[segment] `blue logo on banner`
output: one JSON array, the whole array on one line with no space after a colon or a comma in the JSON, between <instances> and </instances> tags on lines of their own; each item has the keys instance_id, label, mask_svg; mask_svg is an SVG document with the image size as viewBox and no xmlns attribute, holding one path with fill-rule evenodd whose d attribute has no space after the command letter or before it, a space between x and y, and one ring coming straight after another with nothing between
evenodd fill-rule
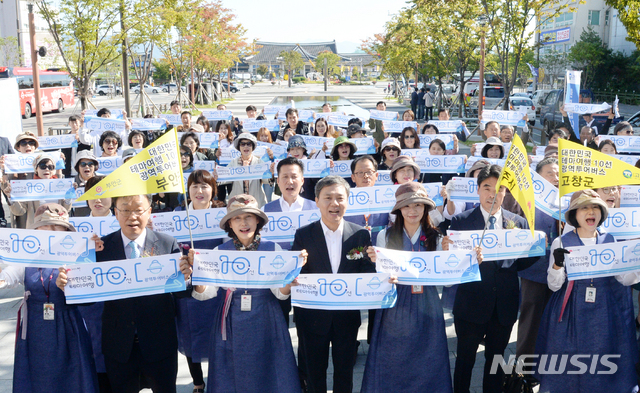
<instances>
[{"instance_id":1,"label":"blue logo on banner","mask_svg":"<svg viewBox=\"0 0 640 393\"><path fill-rule=\"evenodd\" d=\"M153 260L150 264L147 270L148 271L153 274L159 274L162 270L165 267L159 261L155 260Z\"/></svg>"},{"instance_id":2,"label":"blue logo on banner","mask_svg":"<svg viewBox=\"0 0 640 393\"><path fill-rule=\"evenodd\" d=\"M329 286L329 290L332 294L336 296L340 296L344 295L347 291L347 283L341 279L337 279L333 280L329 283L327 283L326 279L322 278L318 279L319 287L319 292L321 296L326 296L327 292L326 286Z\"/></svg>"},{"instance_id":3,"label":"blue logo on banner","mask_svg":"<svg viewBox=\"0 0 640 393\"><path fill-rule=\"evenodd\" d=\"M373 277L367 285L369 288L374 289L374 290L379 288L382 284L382 281L377 277Z\"/></svg>"},{"instance_id":4,"label":"blue logo on banner","mask_svg":"<svg viewBox=\"0 0 640 393\"><path fill-rule=\"evenodd\" d=\"M67 235L60 244L66 249L68 250L73 248L74 247L76 243L71 237L72 236Z\"/></svg>"},{"instance_id":5,"label":"blue logo on banner","mask_svg":"<svg viewBox=\"0 0 640 393\"><path fill-rule=\"evenodd\" d=\"M229 261L229 257L224 255L220 257L222 262L221 270L222 274L228 274L229 270L229 266L230 264L234 273L241 275L248 273L250 265L249 261L245 258L242 257L234 259L233 261Z\"/></svg>"}]
</instances>

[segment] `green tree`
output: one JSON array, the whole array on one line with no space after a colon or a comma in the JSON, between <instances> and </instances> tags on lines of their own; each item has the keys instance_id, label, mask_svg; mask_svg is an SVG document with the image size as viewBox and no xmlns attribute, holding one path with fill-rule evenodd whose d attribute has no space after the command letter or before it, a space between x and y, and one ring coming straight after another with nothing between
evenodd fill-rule
<instances>
[{"instance_id":1,"label":"green tree","mask_svg":"<svg viewBox=\"0 0 640 393\"><path fill-rule=\"evenodd\" d=\"M340 61L340 57L336 54L332 52L328 51L324 51L319 53L316 59L315 63L315 67L314 67L317 72L323 72L324 66L324 60L327 59L327 71L328 75L340 74L340 68L338 64Z\"/></svg>"},{"instance_id":2,"label":"green tree","mask_svg":"<svg viewBox=\"0 0 640 393\"><path fill-rule=\"evenodd\" d=\"M567 53L552 50L540 58L540 67L544 69L545 76L548 80L552 89L554 87L554 83L558 81L559 77L564 75L565 70L568 68L569 64L567 57ZM538 81L541 83L544 81Z\"/></svg>"},{"instance_id":3,"label":"green tree","mask_svg":"<svg viewBox=\"0 0 640 393\"><path fill-rule=\"evenodd\" d=\"M79 92L82 109L86 109L88 93L93 75L100 69L116 60L120 54L122 32L120 28L119 5L116 0L59 0L55 5L45 2L36 2L40 13L47 23L52 34L66 68Z\"/></svg>"},{"instance_id":4,"label":"green tree","mask_svg":"<svg viewBox=\"0 0 640 393\"><path fill-rule=\"evenodd\" d=\"M618 12L618 18L623 24L627 31L627 40L634 43L639 51L640 49L640 0L605 0L606 4L615 8Z\"/></svg>"},{"instance_id":5,"label":"green tree","mask_svg":"<svg viewBox=\"0 0 640 393\"><path fill-rule=\"evenodd\" d=\"M154 79L166 80L170 80L172 75L171 69L171 65L164 59L158 60L152 60L152 64L155 69L154 74Z\"/></svg>"},{"instance_id":6,"label":"green tree","mask_svg":"<svg viewBox=\"0 0 640 393\"><path fill-rule=\"evenodd\" d=\"M256 71L258 75L265 76L269 71L268 67L266 65L262 64L258 66Z\"/></svg>"},{"instance_id":7,"label":"green tree","mask_svg":"<svg viewBox=\"0 0 640 393\"><path fill-rule=\"evenodd\" d=\"M12 36L7 38L0 37L0 62L3 66L12 67L20 66L22 63L22 55L19 50L17 38Z\"/></svg>"},{"instance_id":8,"label":"green tree","mask_svg":"<svg viewBox=\"0 0 640 393\"><path fill-rule=\"evenodd\" d=\"M293 51L282 51L279 55L282 59L284 67L287 72L288 78L288 86L291 87L293 72L298 70L304 66L304 62L299 52Z\"/></svg>"},{"instance_id":9,"label":"green tree","mask_svg":"<svg viewBox=\"0 0 640 393\"><path fill-rule=\"evenodd\" d=\"M583 70L581 79L583 87L591 87L599 67L605 60L607 54L607 50L598 34L593 29L590 28L583 30L580 36L580 41L576 42L571 48L567 59L579 70Z\"/></svg>"}]
</instances>

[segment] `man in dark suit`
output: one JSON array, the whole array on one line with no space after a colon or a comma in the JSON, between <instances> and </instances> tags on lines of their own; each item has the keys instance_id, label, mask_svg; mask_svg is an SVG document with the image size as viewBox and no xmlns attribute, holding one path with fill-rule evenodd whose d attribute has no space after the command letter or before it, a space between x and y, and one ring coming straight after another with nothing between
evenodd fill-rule
<instances>
[{"instance_id":1,"label":"man in dark suit","mask_svg":"<svg viewBox=\"0 0 640 393\"><path fill-rule=\"evenodd\" d=\"M102 317L102 349L105 359L106 370L114 392L137 393L141 390L140 382L142 377L155 393L176 393L177 359L177 339L174 298L171 293L166 293L104 302L104 309ZM114 198L115 214L121 229L102 238L104 242L104 250L96 254L98 262L117 260L132 259L148 256L180 253L176 240L172 237L151 230L146 228L150 216L151 204L151 196L139 195L135 196Z\"/></svg>"},{"instance_id":2,"label":"man in dark suit","mask_svg":"<svg viewBox=\"0 0 640 393\"><path fill-rule=\"evenodd\" d=\"M495 354L504 356L513 325L517 318L519 303L519 284L517 272L531 266L538 257L499 261L485 261L480 264L481 281L462 284L458 286L453 308L454 321L457 338L457 354L454 375L454 392L469 392L471 377L479 344L485 340L485 362L483 384L483 393L501 392L504 374L499 366L495 374L490 373ZM482 230L487 222L487 229L528 228L526 220L501 208L507 189L501 186L499 193L495 192L501 170L501 166L493 165L482 168L477 177L480 206L454 216L450 226L450 230Z\"/></svg>"},{"instance_id":3,"label":"man in dark suit","mask_svg":"<svg viewBox=\"0 0 640 393\"><path fill-rule=\"evenodd\" d=\"M307 249L309 256L306 264L302 269L301 274L318 273L356 273L375 272L375 266L367 257L348 261L347 254L359 246L365 249L371 244L369 232L361 226L347 222L343 219L348 203L350 189L348 183L340 176L328 176L319 181L315 189L316 203L321 213L321 220L297 229L292 250ZM351 392L353 387L353 370L357 349L357 333L361 323L360 311L334 311L309 309L294 307L294 312L299 344L299 364L305 373L308 391L314 393L327 392L326 373L328 364L329 348L331 343L334 369L333 391L337 393Z\"/></svg>"}]
</instances>

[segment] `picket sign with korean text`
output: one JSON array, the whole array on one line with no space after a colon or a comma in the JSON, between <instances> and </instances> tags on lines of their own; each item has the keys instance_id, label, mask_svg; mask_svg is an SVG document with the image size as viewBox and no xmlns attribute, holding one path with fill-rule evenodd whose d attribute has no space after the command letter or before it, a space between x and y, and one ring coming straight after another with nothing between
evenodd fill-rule
<instances>
[{"instance_id":1,"label":"picket sign with korean text","mask_svg":"<svg viewBox=\"0 0 640 393\"><path fill-rule=\"evenodd\" d=\"M346 128L348 125L348 121L354 116L341 115L333 113L326 119L328 125L333 125L331 126Z\"/></svg>"},{"instance_id":2,"label":"picket sign with korean text","mask_svg":"<svg viewBox=\"0 0 640 393\"><path fill-rule=\"evenodd\" d=\"M265 289L270 288L281 288L292 282L298 275L302 267L302 259L299 251L255 251L251 252L218 250L204 250L198 249L194 258L192 281L193 285L204 285L224 287Z\"/></svg>"},{"instance_id":3,"label":"picket sign with korean text","mask_svg":"<svg viewBox=\"0 0 640 393\"><path fill-rule=\"evenodd\" d=\"M166 119L169 123L170 125L179 126L177 125L182 125L181 116L180 114L160 114L158 115L160 119Z\"/></svg>"},{"instance_id":4,"label":"picket sign with korean text","mask_svg":"<svg viewBox=\"0 0 640 393\"><path fill-rule=\"evenodd\" d=\"M514 111L502 110L482 110L482 118L481 122L485 124L491 121L497 121L501 125L509 125L514 126L521 127L525 126L525 122L523 119L527 112Z\"/></svg>"},{"instance_id":5,"label":"picket sign with korean text","mask_svg":"<svg viewBox=\"0 0 640 393\"><path fill-rule=\"evenodd\" d=\"M219 139L219 133L211 132L207 133L198 133L198 139L200 143L200 148L205 148L214 149L218 147ZM186 132L177 132L177 138L179 142ZM195 156L193 160L198 160Z\"/></svg>"},{"instance_id":6,"label":"picket sign with korean text","mask_svg":"<svg viewBox=\"0 0 640 393\"><path fill-rule=\"evenodd\" d=\"M613 141L615 145L618 152L629 153L640 153L640 136L629 136L607 135L599 135L601 142L604 140L609 140Z\"/></svg>"},{"instance_id":7,"label":"picket sign with korean text","mask_svg":"<svg viewBox=\"0 0 640 393\"><path fill-rule=\"evenodd\" d=\"M564 106L565 111L569 113L586 114L591 114L600 112L604 111L608 111L611 109L611 105L605 102L599 104L574 103L565 103Z\"/></svg>"},{"instance_id":8,"label":"picket sign with korean text","mask_svg":"<svg viewBox=\"0 0 640 393\"><path fill-rule=\"evenodd\" d=\"M401 155L403 155L411 157L415 159L419 159L426 156L430 156L431 155L428 149L429 148L422 148L420 149L402 149L401 151Z\"/></svg>"},{"instance_id":9,"label":"picket sign with korean text","mask_svg":"<svg viewBox=\"0 0 640 393\"><path fill-rule=\"evenodd\" d=\"M398 112L386 111L374 110L370 110L370 119L385 121L394 121L398 119Z\"/></svg>"},{"instance_id":10,"label":"picket sign with korean text","mask_svg":"<svg viewBox=\"0 0 640 393\"><path fill-rule=\"evenodd\" d=\"M479 203L479 196L477 192L478 188L476 178L464 177L453 177L447 184L449 191L449 199L455 202L475 203Z\"/></svg>"},{"instance_id":11,"label":"picket sign with korean text","mask_svg":"<svg viewBox=\"0 0 640 393\"><path fill-rule=\"evenodd\" d=\"M419 252L403 251L374 247L376 254L376 270L380 273L386 273L398 277L398 284L409 285L451 285L482 280L475 251L445 251Z\"/></svg>"},{"instance_id":12,"label":"picket sign with korean text","mask_svg":"<svg viewBox=\"0 0 640 393\"><path fill-rule=\"evenodd\" d=\"M314 159L310 160L306 159L301 161L304 166L304 178L322 178L330 175L331 171L330 166L330 160L322 159ZM277 166L280 160L274 160L274 176L277 177Z\"/></svg>"},{"instance_id":13,"label":"picket sign with korean text","mask_svg":"<svg viewBox=\"0 0 640 393\"><path fill-rule=\"evenodd\" d=\"M359 310L391 308L395 305L397 298L397 291L394 284L389 283L389 273L375 273L339 274L305 274L298 276L298 286L291 286L291 300L293 306L311 309L334 310Z\"/></svg>"},{"instance_id":14,"label":"picket sign with korean text","mask_svg":"<svg viewBox=\"0 0 640 393\"><path fill-rule=\"evenodd\" d=\"M315 119L314 117L315 113L315 111L311 110L299 110L298 117L299 115L299 120L306 123L313 123Z\"/></svg>"},{"instance_id":15,"label":"picket sign with korean text","mask_svg":"<svg viewBox=\"0 0 640 393\"><path fill-rule=\"evenodd\" d=\"M272 175L270 169L271 163L264 163L255 165L248 166L228 167L218 166L216 170L219 182L226 181L258 180L261 179L271 179Z\"/></svg>"},{"instance_id":16,"label":"picket sign with korean text","mask_svg":"<svg viewBox=\"0 0 640 393\"><path fill-rule=\"evenodd\" d=\"M228 110L203 110L201 114L201 115L206 117L208 120L223 121L230 121L233 119L233 115L232 111Z\"/></svg>"},{"instance_id":17,"label":"picket sign with korean text","mask_svg":"<svg viewBox=\"0 0 640 393\"><path fill-rule=\"evenodd\" d=\"M67 272L68 282L65 288L66 304L87 303L122 299L182 291L186 290L186 284L183 274L179 271L180 253L144 257L133 260L129 259L89 264L69 266Z\"/></svg>"},{"instance_id":18,"label":"picket sign with korean text","mask_svg":"<svg viewBox=\"0 0 640 393\"><path fill-rule=\"evenodd\" d=\"M271 160L267 152L267 148L271 150L274 156L274 159L282 159L286 158L288 154L287 147L282 145L263 142L257 141L257 147L252 154L261 157L262 161L266 162Z\"/></svg>"},{"instance_id":19,"label":"picket sign with korean text","mask_svg":"<svg viewBox=\"0 0 640 393\"><path fill-rule=\"evenodd\" d=\"M124 114L122 109L112 109L110 108L109 110L111 114L111 118L119 119L123 119L124 118ZM98 117L97 112L98 114L99 109L87 109L84 114L85 117Z\"/></svg>"},{"instance_id":20,"label":"picket sign with korean text","mask_svg":"<svg viewBox=\"0 0 640 393\"><path fill-rule=\"evenodd\" d=\"M627 208L609 208L607 218L600 227L603 231L612 235L618 240L640 238L640 213L637 208L625 207Z\"/></svg>"},{"instance_id":21,"label":"picket sign with korean text","mask_svg":"<svg viewBox=\"0 0 640 393\"><path fill-rule=\"evenodd\" d=\"M281 111L286 114L286 110L291 106L289 105L267 105L263 107L263 112L265 116L273 115L277 115Z\"/></svg>"},{"instance_id":22,"label":"picket sign with korean text","mask_svg":"<svg viewBox=\"0 0 640 393\"><path fill-rule=\"evenodd\" d=\"M493 165L498 165L502 167L504 167L505 161L505 159L493 159L481 157L472 156L467 159L463 173L464 172L468 171L473 165L476 162L481 160L486 161L487 161Z\"/></svg>"},{"instance_id":23,"label":"picket sign with korean text","mask_svg":"<svg viewBox=\"0 0 640 393\"><path fill-rule=\"evenodd\" d=\"M410 127L414 129L414 130L418 130L417 122L413 121L383 121L384 131L388 133L401 133L405 127Z\"/></svg>"},{"instance_id":24,"label":"picket sign with korean text","mask_svg":"<svg viewBox=\"0 0 640 393\"><path fill-rule=\"evenodd\" d=\"M482 150L486 144L487 143L475 143L476 149L474 153L474 157L481 157ZM509 143L503 143L504 153L505 158L511 147L511 142L507 142Z\"/></svg>"},{"instance_id":25,"label":"picket sign with korean text","mask_svg":"<svg viewBox=\"0 0 640 393\"><path fill-rule=\"evenodd\" d=\"M351 165L353 160L343 160L345 161L339 160L341 161L334 161L334 165L333 168L330 168L330 174L335 175L346 178L351 178L352 173L351 170Z\"/></svg>"},{"instance_id":26,"label":"picket sign with korean text","mask_svg":"<svg viewBox=\"0 0 640 393\"><path fill-rule=\"evenodd\" d=\"M426 123L436 126L440 133L453 133L460 132L464 130L464 126L461 120L448 120L444 121L440 120L430 120Z\"/></svg>"},{"instance_id":27,"label":"picket sign with korean text","mask_svg":"<svg viewBox=\"0 0 640 393\"><path fill-rule=\"evenodd\" d=\"M96 171L96 175L103 176L108 175L118 168L123 165L123 160L121 156L116 156L112 157L97 157L99 165L98 169Z\"/></svg>"},{"instance_id":28,"label":"picket sign with korean text","mask_svg":"<svg viewBox=\"0 0 640 393\"><path fill-rule=\"evenodd\" d=\"M326 149L330 152L334 142L334 138L321 137L317 136L300 135L305 142L308 151L314 150L322 150L323 145L326 145L328 149Z\"/></svg>"},{"instance_id":29,"label":"picket sign with korean text","mask_svg":"<svg viewBox=\"0 0 640 393\"><path fill-rule=\"evenodd\" d=\"M590 246L566 247L570 253L565 255L565 267L567 274L568 280L572 280L591 279L601 277L607 277L619 275L640 270L640 240L630 240L621 242L598 244Z\"/></svg>"},{"instance_id":30,"label":"picket sign with korean text","mask_svg":"<svg viewBox=\"0 0 640 393\"><path fill-rule=\"evenodd\" d=\"M39 149L44 150L55 150L59 149L76 147L78 146L78 142L75 134L61 134L63 135L46 136L42 136L38 137Z\"/></svg>"},{"instance_id":31,"label":"picket sign with korean text","mask_svg":"<svg viewBox=\"0 0 640 393\"><path fill-rule=\"evenodd\" d=\"M538 209L543 213L558 220L565 221L564 213L568 210L570 204L571 194L564 195L559 201L559 189L553 185L536 172L532 171L532 176L535 200L536 209ZM561 199L562 205L562 214L559 213L560 209L559 203Z\"/></svg>"},{"instance_id":32,"label":"picket sign with korean text","mask_svg":"<svg viewBox=\"0 0 640 393\"><path fill-rule=\"evenodd\" d=\"M420 140L420 144L421 148L428 150L432 140L437 139L443 141L445 144L446 150L454 149L455 146L453 137L455 136L451 134L419 134L418 136Z\"/></svg>"},{"instance_id":33,"label":"picket sign with korean text","mask_svg":"<svg viewBox=\"0 0 640 393\"><path fill-rule=\"evenodd\" d=\"M94 233L101 237L108 235L121 229L119 223L114 215L109 216L99 217L70 217L69 221L75 228L78 233L86 233L89 237ZM86 202L84 202L86 207Z\"/></svg>"},{"instance_id":34,"label":"picket sign with korean text","mask_svg":"<svg viewBox=\"0 0 640 393\"><path fill-rule=\"evenodd\" d=\"M640 207L640 186L630 186L624 185L626 186L621 186L620 195L620 208L629 207Z\"/></svg>"},{"instance_id":35,"label":"picket sign with korean text","mask_svg":"<svg viewBox=\"0 0 640 393\"><path fill-rule=\"evenodd\" d=\"M119 119L110 118L90 117L85 116L84 127L87 129L100 133L107 131L113 131L118 133L126 130L126 124L125 120Z\"/></svg>"},{"instance_id":36,"label":"picket sign with korean text","mask_svg":"<svg viewBox=\"0 0 640 393\"><path fill-rule=\"evenodd\" d=\"M172 212L154 213L151 215L151 219L153 230L162 233L172 236L179 242L190 242L189 226L194 241L210 239L222 239L228 235L219 225L220 221L226 214L226 208L211 208L198 210L190 209L188 218L185 210Z\"/></svg>"},{"instance_id":37,"label":"picket sign with korean text","mask_svg":"<svg viewBox=\"0 0 640 393\"><path fill-rule=\"evenodd\" d=\"M9 264L30 267L56 268L66 264L88 263L96 261L95 242L91 240L92 234L86 234L74 232L17 229L16 229L2 228L0 232L0 261Z\"/></svg>"},{"instance_id":38,"label":"picket sign with korean text","mask_svg":"<svg viewBox=\"0 0 640 393\"><path fill-rule=\"evenodd\" d=\"M83 195L85 190L85 188L83 187L79 187L75 189L75 191L73 201L71 207L74 208L81 208L88 207L86 202L84 201L77 202L75 199L76 199Z\"/></svg>"},{"instance_id":39,"label":"picket sign with korean text","mask_svg":"<svg viewBox=\"0 0 640 393\"><path fill-rule=\"evenodd\" d=\"M131 124L131 130L151 131L160 130L165 130L167 126L165 119L157 118L134 118L130 119Z\"/></svg>"},{"instance_id":40,"label":"picket sign with korean text","mask_svg":"<svg viewBox=\"0 0 640 393\"><path fill-rule=\"evenodd\" d=\"M62 199L76 199L75 187L73 187L74 179L33 179L29 180L14 180L10 181L11 187L11 202L40 201L56 201Z\"/></svg>"},{"instance_id":41,"label":"picket sign with korean text","mask_svg":"<svg viewBox=\"0 0 640 393\"><path fill-rule=\"evenodd\" d=\"M65 169L65 164L60 155L60 151L60 150L43 153L33 153L23 154L19 153L13 154L8 154L3 156L5 160L4 165L4 174L34 173L33 161L41 154L49 158L53 162L55 163L56 170Z\"/></svg>"},{"instance_id":42,"label":"picket sign with korean text","mask_svg":"<svg viewBox=\"0 0 640 393\"><path fill-rule=\"evenodd\" d=\"M534 238L529 229L502 229L500 230L487 230L481 245L484 261L496 261L541 256L545 254L546 246L546 234L542 231L535 231ZM471 251L474 247L479 246L483 231L481 230L459 231L448 230L448 237L454 242L451 246L451 250L460 250Z\"/></svg>"},{"instance_id":43,"label":"picket sign with korean text","mask_svg":"<svg viewBox=\"0 0 640 393\"><path fill-rule=\"evenodd\" d=\"M378 173L378 180L376 181L376 185L392 185L393 181L391 179L390 170L379 170Z\"/></svg>"},{"instance_id":44,"label":"picket sign with korean text","mask_svg":"<svg viewBox=\"0 0 640 393\"><path fill-rule=\"evenodd\" d=\"M209 161L199 160L193 162L193 169L187 173L187 175L196 170L204 170L213 173L217 166L215 161Z\"/></svg>"},{"instance_id":45,"label":"picket sign with korean text","mask_svg":"<svg viewBox=\"0 0 640 393\"><path fill-rule=\"evenodd\" d=\"M270 131L277 131L281 128L277 119L263 120L248 119L244 119L242 122L244 132L258 132L260 128L266 128Z\"/></svg>"},{"instance_id":46,"label":"picket sign with korean text","mask_svg":"<svg viewBox=\"0 0 640 393\"><path fill-rule=\"evenodd\" d=\"M354 155L376 154L376 148L374 142L376 141L370 137L365 137L363 138L356 138L348 139L352 142L356 144L357 150Z\"/></svg>"},{"instance_id":47,"label":"picket sign with korean text","mask_svg":"<svg viewBox=\"0 0 640 393\"><path fill-rule=\"evenodd\" d=\"M275 242L290 242L294 240L296 230L306 225L319 220L321 216L319 210L303 210L305 211L287 212L265 212L269 219L268 223L263 228L261 232L262 238Z\"/></svg>"},{"instance_id":48,"label":"picket sign with korean text","mask_svg":"<svg viewBox=\"0 0 640 393\"><path fill-rule=\"evenodd\" d=\"M439 174L450 173L465 173L465 161L467 157L463 155L443 155L441 156L425 156L417 158L415 162L420 168L421 173L435 173Z\"/></svg>"}]
</instances>

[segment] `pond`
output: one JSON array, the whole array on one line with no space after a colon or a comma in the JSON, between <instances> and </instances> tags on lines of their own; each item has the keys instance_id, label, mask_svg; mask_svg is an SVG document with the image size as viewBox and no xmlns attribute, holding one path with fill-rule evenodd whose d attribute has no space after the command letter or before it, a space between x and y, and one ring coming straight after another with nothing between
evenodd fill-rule
<instances>
[{"instance_id":1,"label":"pond","mask_svg":"<svg viewBox=\"0 0 640 393\"><path fill-rule=\"evenodd\" d=\"M293 100L297 109L308 109L313 110L316 112L322 112L322 105L327 102L331 104L333 112L343 112L347 115L355 116L363 118L369 118L369 111L362 108L341 96L276 96L268 105L286 105L291 103L291 100Z\"/></svg>"}]
</instances>

